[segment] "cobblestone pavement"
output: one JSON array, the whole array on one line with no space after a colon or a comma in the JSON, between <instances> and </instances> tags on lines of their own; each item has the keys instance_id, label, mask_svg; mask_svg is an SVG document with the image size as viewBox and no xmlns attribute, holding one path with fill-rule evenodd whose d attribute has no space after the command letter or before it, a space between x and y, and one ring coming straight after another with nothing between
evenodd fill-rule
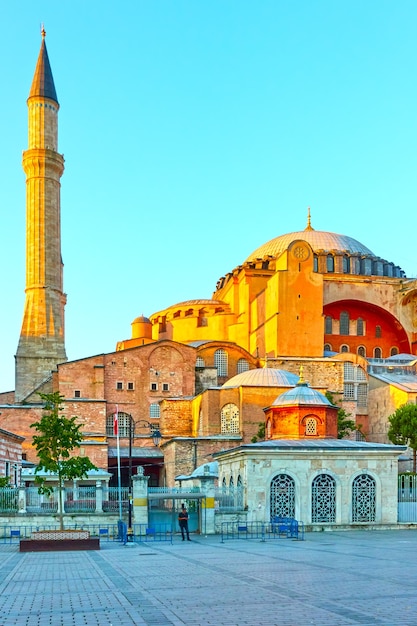
<instances>
[{"instance_id":1,"label":"cobblestone pavement","mask_svg":"<svg viewBox=\"0 0 417 626\"><path fill-rule=\"evenodd\" d=\"M0 544L0 626L122 626L127 625L172 626L417 626L417 530L359 531L307 533L303 542L283 538L267 541L239 539L221 542L220 537L194 537L192 542L183 542L176 536L173 543L149 543L124 546L112 541L102 542L101 551L75 552L20 553L16 544Z\"/></svg>"}]
</instances>

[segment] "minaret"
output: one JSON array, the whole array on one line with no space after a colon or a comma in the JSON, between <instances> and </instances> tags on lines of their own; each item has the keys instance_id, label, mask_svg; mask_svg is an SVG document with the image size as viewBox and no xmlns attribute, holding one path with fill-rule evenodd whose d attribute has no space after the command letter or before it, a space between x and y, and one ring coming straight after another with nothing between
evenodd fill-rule
<instances>
[{"instance_id":1,"label":"minaret","mask_svg":"<svg viewBox=\"0 0 417 626\"><path fill-rule=\"evenodd\" d=\"M60 178L64 170L64 157L57 152L58 126L58 102L45 42L45 32L42 27L42 42L28 101L28 148L23 154L23 167L26 177L26 292L22 327L16 356L15 371L15 401L22 402L50 376L58 363L66 361L64 325L64 310L66 299L63 289L63 266L61 256L60 211Z\"/></svg>"}]
</instances>

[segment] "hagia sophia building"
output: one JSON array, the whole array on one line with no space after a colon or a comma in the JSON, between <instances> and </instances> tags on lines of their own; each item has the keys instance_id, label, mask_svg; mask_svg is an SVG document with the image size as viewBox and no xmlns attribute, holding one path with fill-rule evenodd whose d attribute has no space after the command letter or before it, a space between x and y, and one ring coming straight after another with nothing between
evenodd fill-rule
<instances>
[{"instance_id":1,"label":"hagia sophia building","mask_svg":"<svg viewBox=\"0 0 417 626\"><path fill-rule=\"evenodd\" d=\"M133 461L133 470L142 465L152 485L174 485L176 476L185 474L211 459L213 453L247 443L257 436L279 395L297 387L300 378L321 397L329 391L335 404L344 408L359 429L352 437L359 436L370 442L387 443L387 418L399 405L417 400L417 278L407 278L403 270L347 235L317 230L309 210L302 231L278 235L249 254L245 260L218 280L211 298L185 301L132 321L131 337L118 341L114 351L69 362L66 357L64 324L66 297L63 288L60 222L60 180L65 164L57 146L59 105L43 33L41 47L28 99L29 147L23 152L23 168L26 175L26 295L21 332L16 352L15 391L0 393L0 427L24 437L24 459L37 463L30 425L43 414L39 394L57 391L63 396L66 414L79 416L83 426L84 439L81 450L99 467L114 472L116 464L116 437L113 429L114 415L118 414L123 480L127 480L128 455ZM323 406L305 405L296 393L279 420L268 423L267 438L318 438L337 434L323 430ZM158 430L162 438L158 447L153 444L151 434Z\"/></svg>"}]
</instances>

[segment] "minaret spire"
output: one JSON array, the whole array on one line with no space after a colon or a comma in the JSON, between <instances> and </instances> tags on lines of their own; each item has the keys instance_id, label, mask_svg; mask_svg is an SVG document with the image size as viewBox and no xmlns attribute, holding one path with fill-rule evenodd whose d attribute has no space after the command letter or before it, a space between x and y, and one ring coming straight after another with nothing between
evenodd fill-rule
<instances>
[{"instance_id":1,"label":"minaret spire","mask_svg":"<svg viewBox=\"0 0 417 626\"><path fill-rule=\"evenodd\" d=\"M49 378L59 362L66 361L64 329L64 310L66 299L63 289L63 268L61 256L60 195L60 179L64 170L64 158L58 151L58 114L59 106L45 42L46 31L42 25L42 42L28 99L28 148L23 154L23 166L26 176L26 276L25 303L22 327L16 357L16 384L15 401L23 401Z\"/></svg>"}]
</instances>

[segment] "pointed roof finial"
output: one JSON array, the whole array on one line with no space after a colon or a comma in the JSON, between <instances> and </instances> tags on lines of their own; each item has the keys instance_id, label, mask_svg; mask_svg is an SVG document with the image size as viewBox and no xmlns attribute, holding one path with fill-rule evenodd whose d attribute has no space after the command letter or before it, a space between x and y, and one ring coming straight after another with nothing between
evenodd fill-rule
<instances>
[{"instance_id":1,"label":"pointed roof finial","mask_svg":"<svg viewBox=\"0 0 417 626\"><path fill-rule=\"evenodd\" d=\"M312 226L311 225L311 220L310 207L308 207L307 225L305 229L306 231L310 231L314 230Z\"/></svg>"},{"instance_id":2,"label":"pointed roof finial","mask_svg":"<svg viewBox=\"0 0 417 626\"><path fill-rule=\"evenodd\" d=\"M43 24L42 23L41 30L42 41L39 54L32 85L30 90L29 97L46 97L58 103L56 92L46 46L45 40L46 32Z\"/></svg>"},{"instance_id":3,"label":"pointed roof finial","mask_svg":"<svg viewBox=\"0 0 417 626\"><path fill-rule=\"evenodd\" d=\"M305 383L303 375L303 365L300 365L300 369L299 378L298 384L303 384Z\"/></svg>"}]
</instances>

